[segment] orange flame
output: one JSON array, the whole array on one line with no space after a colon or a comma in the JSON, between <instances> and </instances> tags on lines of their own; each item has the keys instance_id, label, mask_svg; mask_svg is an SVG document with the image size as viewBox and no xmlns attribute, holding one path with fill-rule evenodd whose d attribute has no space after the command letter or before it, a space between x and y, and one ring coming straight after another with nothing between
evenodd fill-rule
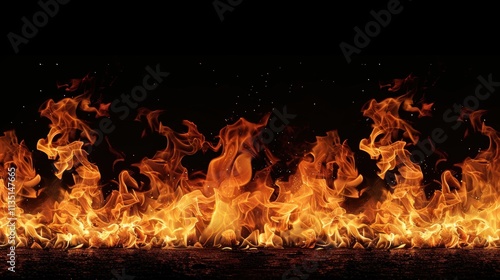
<instances>
[{"instance_id":1,"label":"orange flame","mask_svg":"<svg viewBox=\"0 0 500 280\"><path fill-rule=\"evenodd\" d=\"M47 137L38 141L37 148L53 161L55 180L45 180L37 173L30 149L16 138L15 131L6 131L0 138L0 178L2 206L0 236L1 245L8 246L7 208L9 197L7 179L9 166L17 166L15 191L17 223L17 247L42 248L122 247L127 248L219 247L242 248L269 247L273 248L292 247L312 248L316 246L353 248L500 247L500 212L499 191L500 174L499 133L481 121L482 110L469 114L473 129L489 138L490 146L473 158L468 158L458 165L462 171L462 180L456 179L450 170L443 171L439 183L441 188L429 198L425 195L422 168L411 160L408 148L419 141L419 132L400 116L400 110L417 113L419 117L429 116L433 103L414 106L412 92L393 98L369 101L363 109L363 115L374 121L371 135L359 142L359 148L377 162L379 178L385 179L388 173L396 174L393 188L378 185L359 173L353 152L335 129L317 137L310 150L306 151L298 161L296 171L286 179L274 179L270 170L279 160L258 139L268 120L269 114L256 124L242 118L220 130L217 143L208 142L191 121L183 121L187 130L182 133L173 130L159 121L160 111L140 109L136 121L145 120L148 129L143 133L154 133L166 139L166 146L150 157L144 157L132 166L137 169L121 171L114 182L117 187L106 195L103 189L105 185L98 165L90 161L86 146L94 144L97 136L89 124L77 116L77 110L95 113L96 117L108 116L109 103L93 106L87 93L58 101L49 100L41 106L40 114L51 121ZM206 172L199 171L191 172L183 165L183 158L211 150L218 155L209 162ZM257 170L252 161L264 153L268 166ZM72 176L72 184L63 189L62 177L69 172ZM76 79L68 87L72 91L85 83ZM396 92L406 80L397 80L390 92ZM26 205L25 199L30 199L31 206ZM137 174L147 179L139 180Z\"/></svg>"}]
</instances>

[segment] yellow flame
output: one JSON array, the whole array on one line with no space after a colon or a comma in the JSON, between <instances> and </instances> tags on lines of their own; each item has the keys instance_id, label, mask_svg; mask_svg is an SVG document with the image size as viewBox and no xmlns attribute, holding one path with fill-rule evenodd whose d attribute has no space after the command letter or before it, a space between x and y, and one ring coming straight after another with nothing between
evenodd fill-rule
<instances>
[{"instance_id":1,"label":"yellow flame","mask_svg":"<svg viewBox=\"0 0 500 280\"><path fill-rule=\"evenodd\" d=\"M480 120L481 111L470 113L471 123L476 130L490 139L490 146L473 158L467 158L460 165L463 177L459 182L448 169L442 173L439 183L441 188L428 198L424 192L422 169L410 159L408 147L418 142L420 133L398 114L400 109L426 116L433 104L425 104L421 107L414 106L411 94L405 94L396 98L388 98L379 102L372 100L363 108L363 115L373 120L372 134L359 142L359 148L377 162L378 176L383 179L389 171L397 170L393 189L383 187L358 172L354 155L346 140L342 141L337 130L329 131L323 136L317 136L314 144L298 162L296 171L286 179L273 179L270 169L277 160L268 149L264 151L270 165L260 170L254 169L253 160L262 153L258 135L265 127L269 114L260 123L252 123L242 118L220 130L218 143L209 143L192 122L184 121L187 131L183 133L176 132L158 120L161 111L140 110L139 121L144 115L149 129L167 139L165 148L135 163L140 173L148 178L149 183L139 182L129 170L122 170L116 180L116 189L105 196L99 166L90 161L84 147L97 141L90 125L77 117L78 109L104 116L108 107L101 104L96 108L92 107L87 95L45 102L39 113L51 121L47 137L39 140L37 146L54 164L56 181L44 181L37 172L29 148L17 139L14 131L7 131L0 138L0 176L2 208L0 215L0 239L2 247L8 245L8 168L16 165L15 194L17 224L16 246L32 248L50 248L117 247L130 248L211 247L232 248L265 247L280 248L290 246L309 248L317 246L351 248L500 247L500 164L498 132ZM190 172L183 165L183 158L209 150L219 153L211 160L205 172ZM64 189L60 180L67 170L72 170L73 184ZM31 199L32 206L25 204L24 199Z\"/></svg>"}]
</instances>

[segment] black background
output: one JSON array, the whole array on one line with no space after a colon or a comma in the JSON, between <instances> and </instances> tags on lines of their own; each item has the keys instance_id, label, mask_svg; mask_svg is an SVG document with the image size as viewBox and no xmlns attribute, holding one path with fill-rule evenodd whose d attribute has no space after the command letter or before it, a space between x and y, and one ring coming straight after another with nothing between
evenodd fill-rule
<instances>
[{"instance_id":1,"label":"black background","mask_svg":"<svg viewBox=\"0 0 500 280\"><path fill-rule=\"evenodd\" d=\"M400 95L380 88L379 84L413 75L419 80L418 97L434 103L433 117L419 119L413 116L404 115L426 138L435 127L444 129L449 139L435 148L445 153L450 161L435 167L436 153L421 163L427 190L439 188L436 182L445 168L453 169L460 178L460 170L452 166L488 146L486 139L476 135L464 139L465 125L456 131L442 119L443 113L473 94L478 82L477 77L491 75L494 81L500 81L499 30L499 11L493 1L448 2L408 0L402 1L403 11L392 19L349 64L338 47L341 42L353 44L355 26L362 28L373 19L369 11L385 9L389 1L244 1L220 20L211 1L83 1L71 0L32 38L15 53L8 38L10 32L20 34L24 15L30 19L40 8L36 1L8 1L1 8L2 52L0 129L4 131L14 129L19 138L32 150L37 171L44 176L51 177L50 163L44 154L36 150L36 140L47 136L49 122L38 114L39 107L48 99L60 100L72 95L56 87L56 83L91 75L103 80L115 77L115 83L98 92L93 100L100 98L105 102L111 102L141 82L147 65L160 65L161 70L172 73L156 90L149 92L141 107L164 110L161 121L177 131L185 131L182 120L191 120L209 140L214 139L220 129L242 117L255 122L274 108L287 110L297 116L289 124L294 137L291 145L281 145L291 139L283 133L270 144L277 155L285 160L301 151L302 143L311 141L335 128L356 154L358 168L365 177L375 176L376 166L367 154L358 150L359 141L371 132L371 121L362 116L361 107L372 98L379 100ZM103 180L115 179L117 174L145 156L151 156L166 143L160 138L140 138L142 127L130 119L122 120L115 119L116 130L108 136L114 148L124 154L124 162L112 171L110 167L114 158L103 145L96 148L90 157L102 170ZM487 110L485 118L487 124L500 129L498 92L493 92L489 99L479 102L479 108ZM190 171L204 168L215 154L189 156L183 163ZM287 175L293 166L277 165L274 175L278 177Z\"/></svg>"},{"instance_id":2,"label":"black background","mask_svg":"<svg viewBox=\"0 0 500 280\"><path fill-rule=\"evenodd\" d=\"M334 3L316 1L312 2L272 1L243 1L230 12L225 12L222 23L214 7L213 0L199 1L170 1L166 2L152 1L80 1L72 0L61 6L59 10L28 44L22 45L18 54L93 54L130 54L143 55L147 54L168 55L191 54L267 54L340 55L339 42L352 43L355 25L363 29L366 24L374 19L369 12L387 9L389 1L338 1ZM363 50L363 54L423 54L430 55L439 54L474 55L497 54L498 13L495 5L487 1L442 3L434 1L401 0L402 12L392 16L390 22ZM36 1L24 1L6 4L2 10L4 40L2 42L6 55L14 53L6 35L11 31L20 35L23 15L30 20L40 8Z\"/></svg>"},{"instance_id":3,"label":"black background","mask_svg":"<svg viewBox=\"0 0 500 280\"><path fill-rule=\"evenodd\" d=\"M379 84L397 78L404 78L411 74L419 78L422 89L419 97L435 103L434 118L412 119L425 138L436 127L444 128L451 137L439 148L447 151L451 163L458 162L486 145L481 139L463 140L463 130L453 130L442 119L443 112L473 94L479 74L485 77L491 74L494 80L500 80L498 50L497 11L489 2L438 4L428 1L401 1L402 12L391 17L391 21L348 63L338 45L342 42L354 45L354 27L364 28L373 19L369 11L386 9L388 1L330 3L310 2L292 3L281 1L270 3L245 1L224 15L224 21L220 20L211 1L163 3L150 1L100 3L74 0L60 7L59 12L15 53L8 39L9 32L21 34L23 15L30 19L40 8L36 2L9 5L1 12L5 21L2 25L4 54L2 61L3 108L1 118L2 130L15 129L18 136L34 151L37 139L46 136L49 122L39 116L38 109L48 99L60 100L68 94L56 88L56 83L89 74L102 78L116 77L115 83L98 94L105 101L111 102L142 81L146 65L159 66L172 74L139 105L144 107L164 110L163 123L179 131L183 131L182 120L191 120L210 140L222 127L244 117L255 122L274 108L286 108L297 116L289 126L295 129L297 145L304 141L314 141L314 137L336 129L356 152L359 140L369 135L371 122L361 115L362 105L374 97L378 100L399 94L380 89ZM126 120L117 124L118 129L110 135L115 148L125 153L127 161L134 162L142 156L149 156L164 143L149 142L139 137L141 128ZM497 92L478 106L488 111L487 123L497 128L498 112ZM429 161L426 183L438 178L440 172ZM367 163L366 172L373 172L372 164L363 153L359 153L361 169ZM190 163L195 169L206 164L202 159Z\"/></svg>"}]
</instances>

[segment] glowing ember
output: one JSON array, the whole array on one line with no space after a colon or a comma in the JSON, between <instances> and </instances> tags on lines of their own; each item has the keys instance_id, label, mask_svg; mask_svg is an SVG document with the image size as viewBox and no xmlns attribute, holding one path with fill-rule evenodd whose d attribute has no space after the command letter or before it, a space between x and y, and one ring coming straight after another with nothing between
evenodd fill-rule
<instances>
[{"instance_id":1,"label":"glowing ember","mask_svg":"<svg viewBox=\"0 0 500 280\"><path fill-rule=\"evenodd\" d=\"M137 121L145 120L147 131L164 137L166 146L151 157L146 157L135 163L134 170L122 170L116 180L116 188L109 194L104 193L100 166L90 160L87 147L94 144L98 137L90 125L78 116L78 111L84 111L102 117L109 115L110 104L92 104L89 92L71 98L46 101L40 108L40 114L51 122L47 136L37 142L37 149L53 161L55 181L44 180L37 173L30 149L17 138L14 131L6 131L0 138L0 178L2 203L0 241L3 246L9 246L8 207L9 194L8 185L9 167L16 166L15 190L17 226L16 243L18 247L41 248L123 247L128 248L213 247L249 248L256 247L347 247L351 248L500 247L500 175L499 134L480 120L481 111L469 114L472 127L490 139L490 147L460 163L461 180L456 179L450 169L442 172L439 183L441 188L428 198L424 190L422 169L412 160L410 150L419 141L419 132L399 114L401 110L428 117L433 104L414 105L411 92L380 101L372 100L362 108L362 114L373 121L372 132L359 143L359 148L377 162L379 178L386 179L388 174L395 176L391 187L378 187L358 172L354 153L336 130L317 137L310 150L299 157L296 172L285 178L275 180L270 174L271 167L279 161L259 138L269 119L268 114L258 124L241 119L221 129L216 143L209 142L193 122L185 121L186 132L176 132L159 121L160 111L139 110ZM217 154L209 163L205 172L189 172L183 164L183 158L211 150ZM267 167L257 169L253 160L262 155L266 157ZM63 187L62 177L71 173L72 185ZM75 90L85 83L76 79L67 90ZM138 181L138 175L148 179ZM23 203L29 197L31 205ZM108 147L116 155L121 154Z\"/></svg>"}]
</instances>

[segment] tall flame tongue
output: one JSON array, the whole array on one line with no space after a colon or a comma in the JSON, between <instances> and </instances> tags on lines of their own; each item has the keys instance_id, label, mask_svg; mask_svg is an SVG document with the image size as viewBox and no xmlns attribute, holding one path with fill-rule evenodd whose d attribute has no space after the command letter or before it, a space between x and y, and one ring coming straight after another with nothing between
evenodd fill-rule
<instances>
[{"instance_id":1,"label":"tall flame tongue","mask_svg":"<svg viewBox=\"0 0 500 280\"><path fill-rule=\"evenodd\" d=\"M106 196L99 166L89 160L86 147L95 143L97 136L89 124L78 117L78 110L93 113L96 117L109 116L107 103L92 108L89 93L71 98L45 102L39 112L52 122L47 137L39 140L37 146L53 162L55 182L49 183L37 174L32 155L24 142L18 142L14 131L7 131L0 138L2 205L7 208L7 179L9 166L16 165L17 245L21 247L40 248L120 247L133 248L207 247L211 246L239 248L262 247L280 248L290 246L309 248L317 246L362 248L429 247L500 247L499 150L500 141L498 132L481 121L481 111L470 113L471 127L489 138L490 146L473 158L468 158L458 165L462 171L462 180L457 180L450 170L443 171L439 183L441 188L429 198L425 195L422 168L411 160L408 148L419 141L419 132L399 115L401 109L427 117L433 104L414 105L411 93L380 101L372 100L363 108L363 115L373 120L373 129L369 137L360 141L359 148L376 161L379 177L385 180L390 173L395 177L391 188L358 173L354 153L334 129L317 138L311 147L297 162L296 171L286 179L270 176L273 165L280 161L262 143L259 138L268 121L268 114L258 123L252 123L242 118L220 130L217 143L208 142L193 122L183 121L187 132L176 132L159 121L160 111L139 110L137 121L145 121L146 131L165 137L166 146L151 157L145 157L128 169L120 171L115 182L116 188ZM190 174L183 164L183 159L209 150L218 155L210 161L205 172L197 171ZM0 212L2 245L8 244L7 209ZM255 157L265 157L268 166L257 170L254 163ZM64 189L62 180L65 174L72 174L72 184ZM68 89L74 90L86 82L75 79ZM23 204L28 197L36 206L31 208ZM404 84L402 80L395 86Z\"/></svg>"}]
</instances>

